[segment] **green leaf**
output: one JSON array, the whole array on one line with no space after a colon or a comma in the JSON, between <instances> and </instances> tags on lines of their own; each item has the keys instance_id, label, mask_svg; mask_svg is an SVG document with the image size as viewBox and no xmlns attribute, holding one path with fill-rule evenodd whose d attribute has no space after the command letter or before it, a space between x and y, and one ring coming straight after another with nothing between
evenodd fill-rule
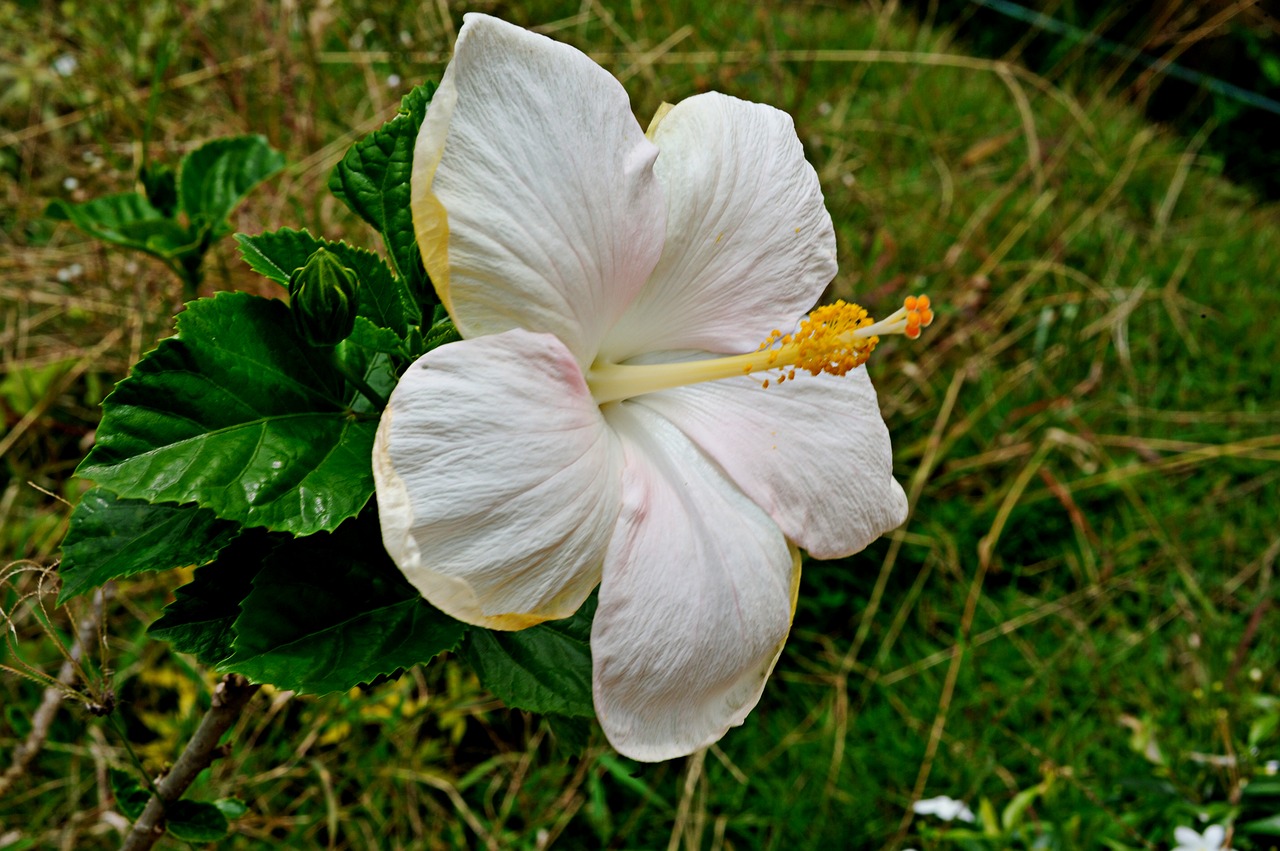
<instances>
[{"instance_id":1,"label":"green leaf","mask_svg":"<svg viewBox=\"0 0 1280 851\"><path fill-rule=\"evenodd\" d=\"M411 290L425 302L431 299L416 242L410 209L410 181L414 149L418 133L435 87L431 84L417 86L403 98L398 114L384 125L352 146L330 176L329 189L355 212L381 233L399 275L409 282Z\"/></svg>"},{"instance_id":2,"label":"green leaf","mask_svg":"<svg viewBox=\"0 0 1280 851\"><path fill-rule=\"evenodd\" d=\"M590 745L591 735L595 727L594 721L587 718L551 714L543 716L543 721L548 727L557 747L567 754L574 755L583 755Z\"/></svg>"},{"instance_id":3,"label":"green leaf","mask_svg":"<svg viewBox=\"0 0 1280 851\"><path fill-rule=\"evenodd\" d=\"M302 267L314 251L327 243L310 234L306 229L296 230L287 227L254 235L240 233L234 234L242 257L251 268L270 279L286 285L293 271Z\"/></svg>"},{"instance_id":4,"label":"green leaf","mask_svg":"<svg viewBox=\"0 0 1280 851\"><path fill-rule=\"evenodd\" d=\"M234 650L234 624L241 611L241 603L251 592L253 578L261 568L265 559L276 547L294 541L290 536L251 528L225 548L214 562L196 570L193 580L175 591L175 600L166 607L161 617L149 627L149 634L172 645L176 651L192 654L203 664L213 667L230 657Z\"/></svg>"},{"instance_id":5,"label":"green leaf","mask_svg":"<svg viewBox=\"0 0 1280 851\"><path fill-rule=\"evenodd\" d=\"M400 356L407 356L406 342L393 329L378 326L362 315L356 318L353 330L347 339L348 343L359 346L374 352Z\"/></svg>"},{"instance_id":6,"label":"green leaf","mask_svg":"<svg viewBox=\"0 0 1280 851\"><path fill-rule=\"evenodd\" d=\"M151 796L150 792L144 789L140 785L130 774L113 768L109 773L112 792L117 806L122 814L132 822L139 818Z\"/></svg>"},{"instance_id":7,"label":"green leaf","mask_svg":"<svg viewBox=\"0 0 1280 851\"><path fill-rule=\"evenodd\" d=\"M178 198L175 171L169 166L152 162L143 164L139 173L139 179L145 190L146 199L167 218L174 218L177 212Z\"/></svg>"},{"instance_id":8,"label":"green leaf","mask_svg":"<svg viewBox=\"0 0 1280 851\"><path fill-rule=\"evenodd\" d=\"M191 801L183 799L169 804L165 811L165 821L168 832L178 839L189 842L205 843L218 841L224 838L230 829L227 817L219 807L212 803Z\"/></svg>"},{"instance_id":9,"label":"green leaf","mask_svg":"<svg viewBox=\"0 0 1280 851\"><path fill-rule=\"evenodd\" d=\"M467 627L431 607L405 579L383 550L375 513L369 511L334 532L289 542L270 555L259 573L235 623L235 654L220 667L281 688L317 693L340 691L430 659L457 646Z\"/></svg>"},{"instance_id":10,"label":"green leaf","mask_svg":"<svg viewBox=\"0 0 1280 851\"><path fill-rule=\"evenodd\" d=\"M1237 825L1237 829L1243 834L1254 835L1280 836L1280 813L1266 818Z\"/></svg>"},{"instance_id":11,"label":"green leaf","mask_svg":"<svg viewBox=\"0 0 1280 851\"><path fill-rule=\"evenodd\" d=\"M1044 784L1040 784L1021 791L1015 795L1002 811L1000 823L1005 831L1010 831L1019 825L1025 812L1030 806L1045 790Z\"/></svg>"},{"instance_id":12,"label":"green leaf","mask_svg":"<svg viewBox=\"0 0 1280 851\"><path fill-rule=\"evenodd\" d=\"M360 290L358 315L366 317L376 326L393 330L398 335L404 338L410 326L421 323L421 314L405 283L393 275L391 270L377 254L342 242L334 242L314 237L308 231L284 228L256 235L236 234L243 258L255 271L282 284L287 284L293 271L303 266L311 255L321 247L333 252L344 265L352 269L360 280Z\"/></svg>"},{"instance_id":13,"label":"green leaf","mask_svg":"<svg viewBox=\"0 0 1280 851\"><path fill-rule=\"evenodd\" d=\"M179 190L182 208L191 221L193 228L211 227L216 238L230 231L225 220L245 196L258 184L283 168L285 161L283 154L271 148L263 136L254 135L216 139L187 154L180 165Z\"/></svg>"},{"instance_id":14,"label":"green leaf","mask_svg":"<svg viewBox=\"0 0 1280 851\"><path fill-rule=\"evenodd\" d=\"M166 217L139 193L123 193L103 196L80 204L69 204L59 199L50 203L44 214L50 218L69 221L88 235L109 243L146 252L166 260L170 260L195 249L199 239L173 219Z\"/></svg>"},{"instance_id":15,"label":"green leaf","mask_svg":"<svg viewBox=\"0 0 1280 851\"><path fill-rule=\"evenodd\" d=\"M71 515L69 528L63 543L63 556L59 568L62 584L60 603L112 579L146 572L209 562L240 533L239 525L218 519L212 512L192 506L156 505L140 500L120 499L104 488L94 488L86 493Z\"/></svg>"},{"instance_id":16,"label":"green leaf","mask_svg":"<svg viewBox=\"0 0 1280 851\"><path fill-rule=\"evenodd\" d=\"M334 528L365 506L373 492L371 456L376 420L350 412L345 384L325 352L308 347L297 338L288 309L283 303L240 293L222 293L192 303L178 318L178 333L141 360L106 400L96 445L76 472L123 497L158 502L195 503L230 521L303 535Z\"/></svg>"},{"instance_id":17,"label":"green leaf","mask_svg":"<svg viewBox=\"0 0 1280 851\"><path fill-rule=\"evenodd\" d=\"M461 652L472 666L483 684L510 707L529 711L575 717L594 717L591 680L590 628L596 605L594 594L572 617L515 632L503 632L480 629L471 629Z\"/></svg>"},{"instance_id":18,"label":"green leaf","mask_svg":"<svg viewBox=\"0 0 1280 851\"><path fill-rule=\"evenodd\" d=\"M224 798L213 801L213 805L219 809L228 819L236 819L246 814L250 808L241 800L237 798Z\"/></svg>"}]
</instances>

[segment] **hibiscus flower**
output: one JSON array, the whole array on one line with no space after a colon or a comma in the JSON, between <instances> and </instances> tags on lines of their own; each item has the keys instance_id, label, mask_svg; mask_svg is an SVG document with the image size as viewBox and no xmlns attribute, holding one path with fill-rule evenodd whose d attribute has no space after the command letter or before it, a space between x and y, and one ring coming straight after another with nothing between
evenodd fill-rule
<instances>
[{"instance_id":1,"label":"hibiscus flower","mask_svg":"<svg viewBox=\"0 0 1280 851\"><path fill-rule=\"evenodd\" d=\"M458 620L493 629L519 629L572 615L598 584L601 589L591 637L594 704L609 741L625 756L653 761L686 755L717 740L755 706L788 635L796 603L801 547L817 558L847 557L905 519L907 500L891 474L890 441L862 362L882 333L916 333L932 316L925 298L874 324L857 305L825 306L802 320L836 272L834 232L817 181L788 116L774 108L712 93L664 108L645 133L634 119L624 89L611 75L573 48L484 15L468 15L417 140L412 185L413 222L426 269L463 339L430 351L406 371L383 414L373 460L385 547L398 566L431 603Z\"/></svg>"}]
</instances>

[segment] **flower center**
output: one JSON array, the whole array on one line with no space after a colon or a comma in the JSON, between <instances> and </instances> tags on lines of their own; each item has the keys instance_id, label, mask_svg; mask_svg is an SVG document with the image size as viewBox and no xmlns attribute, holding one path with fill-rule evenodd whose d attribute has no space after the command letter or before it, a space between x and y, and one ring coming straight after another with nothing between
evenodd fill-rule
<instances>
[{"instance_id":1,"label":"flower center","mask_svg":"<svg viewBox=\"0 0 1280 851\"><path fill-rule=\"evenodd\" d=\"M795 379L798 371L843 375L866 362L882 335L901 334L915 340L934 317L928 296L909 296L900 309L879 322L873 321L861 306L840 301L817 308L801 321L797 330L786 335L776 329L757 351L733 356L658 364L620 364L595 362L588 370L586 380L594 398L600 405L661 390L749 374L770 373L775 377L762 379L762 387Z\"/></svg>"}]
</instances>

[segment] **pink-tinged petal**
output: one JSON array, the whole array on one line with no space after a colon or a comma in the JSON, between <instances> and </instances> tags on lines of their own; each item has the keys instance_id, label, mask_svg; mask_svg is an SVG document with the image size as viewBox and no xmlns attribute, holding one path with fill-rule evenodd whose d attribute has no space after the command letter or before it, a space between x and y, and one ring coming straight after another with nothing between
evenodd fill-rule
<instances>
[{"instance_id":1,"label":"pink-tinged petal","mask_svg":"<svg viewBox=\"0 0 1280 851\"><path fill-rule=\"evenodd\" d=\"M774 328L788 328L815 303L837 270L835 237L816 174L806 159L790 117L777 109L710 92L681 101L662 118L652 136L661 151L655 169L667 196L667 235L662 257L644 290L606 340L602 355L616 363L645 352L682 349L728 352L752 351Z\"/></svg>"},{"instance_id":2,"label":"pink-tinged petal","mask_svg":"<svg viewBox=\"0 0 1280 851\"><path fill-rule=\"evenodd\" d=\"M893 476L890 438L864 366L842 377L799 375L795 379L763 388L757 375L705 383L639 397L635 402L653 409L681 429L728 474L735 483L780 526L786 537L820 559L850 556L905 520L908 506L904 492Z\"/></svg>"},{"instance_id":3,"label":"pink-tinged petal","mask_svg":"<svg viewBox=\"0 0 1280 851\"><path fill-rule=\"evenodd\" d=\"M444 345L421 357L402 377L382 417L372 460L385 548L402 571L432 604L461 621L496 629L517 629L573 614L598 582L604 554L619 511L621 448L591 397L574 356L552 335L515 331Z\"/></svg>"},{"instance_id":4,"label":"pink-tinged petal","mask_svg":"<svg viewBox=\"0 0 1280 851\"><path fill-rule=\"evenodd\" d=\"M595 357L600 339L633 300L659 259L665 230L665 200L651 168L658 151L644 136L632 114L625 91L613 77L576 49L484 15L468 14L460 32L453 57L434 96L417 141L412 181L412 206L415 228L427 271L462 335L468 338L519 328L556 334L585 366Z\"/></svg>"},{"instance_id":5,"label":"pink-tinged petal","mask_svg":"<svg viewBox=\"0 0 1280 851\"><path fill-rule=\"evenodd\" d=\"M714 467L678 430L641 406L623 403L607 408L606 417L622 439L625 461L622 483L622 511L608 552L591 638L595 707L609 741L620 753L639 760L657 761L686 755L719 739L731 727L740 724L757 702L789 632L800 566L776 525Z\"/></svg>"}]
</instances>

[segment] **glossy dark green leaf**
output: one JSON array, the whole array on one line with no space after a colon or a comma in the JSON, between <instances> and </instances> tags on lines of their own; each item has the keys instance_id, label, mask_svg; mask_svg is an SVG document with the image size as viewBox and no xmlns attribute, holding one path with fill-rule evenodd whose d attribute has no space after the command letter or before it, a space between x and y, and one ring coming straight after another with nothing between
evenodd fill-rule
<instances>
[{"instance_id":1,"label":"glossy dark green leaf","mask_svg":"<svg viewBox=\"0 0 1280 851\"><path fill-rule=\"evenodd\" d=\"M245 196L258 184L283 168L285 161L283 154L271 148L264 137L253 135L218 139L207 143L186 156L181 163L179 177L179 191L182 208L197 228L202 223L213 228L215 237L230 231L225 220Z\"/></svg>"},{"instance_id":2,"label":"glossy dark green leaf","mask_svg":"<svg viewBox=\"0 0 1280 851\"><path fill-rule=\"evenodd\" d=\"M183 799L166 806L165 813L165 824L169 833L176 838L188 842L206 843L218 841L226 837L229 830L229 823L227 817L219 807L212 803L192 801Z\"/></svg>"},{"instance_id":3,"label":"glossy dark green leaf","mask_svg":"<svg viewBox=\"0 0 1280 851\"><path fill-rule=\"evenodd\" d=\"M251 592L253 578L262 567L264 560L280 545L290 546L295 539L286 535L251 528L224 549L215 561L196 570L192 581L175 591L175 600L166 607L161 617L148 630L152 636L170 643L177 651L194 655L203 665L216 666L233 653L234 624L241 611L241 603Z\"/></svg>"},{"instance_id":4,"label":"glossy dark green leaf","mask_svg":"<svg viewBox=\"0 0 1280 851\"><path fill-rule=\"evenodd\" d=\"M430 659L457 646L467 628L427 604L399 572L382 548L376 517L369 511L331 534L320 534L283 545L267 558L235 623L235 653L220 667L281 688L317 693L340 691Z\"/></svg>"},{"instance_id":5,"label":"glossy dark green leaf","mask_svg":"<svg viewBox=\"0 0 1280 851\"><path fill-rule=\"evenodd\" d=\"M376 422L371 415L357 415L349 409L350 395L328 352L310 348L298 339L286 304L241 293L222 293L193 303L178 318L178 334L147 355L106 400L96 445L76 472L123 497L158 502L195 503L230 521L301 535L332 529L361 510L373 493L371 454Z\"/></svg>"},{"instance_id":6,"label":"glossy dark green leaf","mask_svg":"<svg viewBox=\"0 0 1280 851\"><path fill-rule=\"evenodd\" d=\"M323 247L335 254L344 265L355 271L360 282L358 315L365 317L378 327L389 328L403 338L410 327L421 322L420 310L404 282L393 276L392 271L377 254L345 243L316 238L305 230L282 229L255 235L236 234L243 258L256 272L285 285L293 271L303 266L316 249Z\"/></svg>"},{"instance_id":7,"label":"glossy dark green leaf","mask_svg":"<svg viewBox=\"0 0 1280 851\"><path fill-rule=\"evenodd\" d=\"M470 630L461 652L474 669L484 685L510 707L529 711L575 717L593 717L589 637L596 599L593 595L574 616L516 632L504 632L476 629Z\"/></svg>"},{"instance_id":8,"label":"glossy dark green leaf","mask_svg":"<svg viewBox=\"0 0 1280 851\"><path fill-rule=\"evenodd\" d=\"M88 235L109 243L147 252L163 259L172 259L194 249L199 240L173 219L166 217L143 196L137 193L123 193L103 196L80 204L70 204L61 200L52 201L44 213L50 218L69 221Z\"/></svg>"},{"instance_id":9,"label":"glossy dark green leaf","mask_svg":"<svg viewBox=\"0 0 1280 851\"><path fill-rule=\"evenodd\" d=\"M113 579L143 572L208 563L239 533L241 527L199 507L149 503L142 500L121 499L103 488L94 488L85 494L71 515L68 531L62 545L63 556L58 569L63 583L58 601L62 602Z\"/></svg>"},{"instance_id":10,"label":"glossy dark green leaf","mask_svg":"<svg viewBox=\"0 0 1280 851\"><path fill-rule=\"evenodd\" d=\"M413 153L418 133L435 87L428 83L415 88L403 98L398 114L382 127L353 145L332 173L329 183L330 190L382 234L399 276L409 282L412 291L424 300L429 292L416 243L409 203Z\"/></svg>"},{"instance_id":11,"label":"glossy dark green leaf","mask_svg":"<svg viewBox=\"0 0 1280 851\"><path fill-rule=\"evenodd\" d=\"M130 774L113 768L109 774L112 793L116 801L116 806L125 817L132 821L136 820L140 816L151 796L150 792L144 789L140 785Z\"/></svg>"}]
</instances>

